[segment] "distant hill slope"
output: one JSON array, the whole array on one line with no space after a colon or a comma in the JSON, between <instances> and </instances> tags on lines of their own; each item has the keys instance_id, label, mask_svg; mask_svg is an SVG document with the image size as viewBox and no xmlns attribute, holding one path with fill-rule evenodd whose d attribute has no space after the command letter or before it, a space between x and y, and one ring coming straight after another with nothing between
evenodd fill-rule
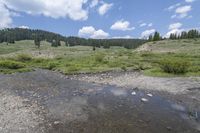
<instances>
[{"instance_id":1,"label":"distant hill slope","mask_svg":"<svg viewBox=\"0 0 200 133\"><path fill-rule=\"evenodd\" d=\"M35 40L46 41L51 43L55 40L57 42L63 41L67 44L65 45L75 46L79 45L84 46L94 46L99 47L103 46L104 48L108 48L111 46L119 46L124 47L130 49L136 48L146 42L146 40L138 39L88 39L76 37L70 36L72 37L66 37L56 33L41 30L25 29L17 28L14 28L10 29L6 29L0 30L0 43L5 42L10 43L14 43L15 41L28 40Z\"/></svg>"},{"instance_id":2,"label":"distant hill slope","mask_svg":"<svg viewBox=\"0 0 200 133\"><path fill-rule=\"evenodd\" d=\"M171 52L174 53L191 53L195 54L196 53L200 53L200 39L183 39L179 40L166 40L154 42L150 42L146 43L135 50L140 52L144 51L148 52L163 53Z\"/></svg>"}]
</instances>

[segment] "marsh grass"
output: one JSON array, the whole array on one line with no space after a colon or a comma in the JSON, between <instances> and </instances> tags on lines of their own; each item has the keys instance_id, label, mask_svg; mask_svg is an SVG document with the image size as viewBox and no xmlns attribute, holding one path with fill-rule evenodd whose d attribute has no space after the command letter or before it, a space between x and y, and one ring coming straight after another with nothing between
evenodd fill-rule
<instances>
[{"instance_id":1,"label":"marsh grass","mask_svg":"<svg viewBox=\"0 0 200 133\"><path fill-rule=\"evenodd\" d=\"M8 73L28 71L32 70L34 68L39 68L53 70L61 72L66 74L81 73L91 73L107 71L114 70L120 70L124 71L131 70L143 71L145 75L156 76L188 76L193 75L197 76L200 75L200 48L198 44L192 43L192 40L186 40L173 41L169 40L169 41L151 43L150 45L155 45L159 48L165 49L165 48L174 50L180 48L183 44L187 49L180 52L172 51L164 52L146 52L144 51L138 52L134 50L126 49L118 47L112 47L109 49L97 48L95 52L92 51L92 47L85 47L81 46L71 47L67 47L63 46L55 48L50 47L50 45L44 42L41 46L40 51L43 54L47 53L49 54L53 53L54 54L53 58L48 58L48 55L41 57L36 56L31 52L36 51L37 54L39 50L35 48L32 42L25 41L17 42L7 47L3 45L3 48L9 52L0 56L0 73ZM12 50L16 48L17 53L13 52L8 57L7 54ZM192 48L188 47L190 44ZM189 43L187 44L186 41ZM173 45L178 44L175 46Z\"/></svg>"}]
</instances>

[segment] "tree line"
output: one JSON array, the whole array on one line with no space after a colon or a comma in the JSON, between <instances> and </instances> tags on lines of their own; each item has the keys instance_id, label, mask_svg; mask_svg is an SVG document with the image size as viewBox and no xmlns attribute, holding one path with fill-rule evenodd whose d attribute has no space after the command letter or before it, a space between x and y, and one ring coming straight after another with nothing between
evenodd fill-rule
<instances>
[{"instance_id":1,"label":"tree line","mask_svg":"<svg viewBox=\"0 0 200 133\"><path fill-rule=\"evenodd\" d=\"M0 43L5 42L8 44L11 43L15 43L15 41L26 40L34 40L35 45L39 48L40 46L40 42L42 41L46 41L50 43L52 47L56 47L61 46L61 41L65 42L65 45L68 46L75 46L79 45L84 46L89 46L98 47L109 48L112 46L117 46L124 47L128 49L131 49L136 48L146 42L146 40L142 39L88 39L76 37L70 36L72 37L67 37L51 32L40 30L25 29L17 28L7 28L9 29L4 29L0 30Z\"/></svg>"},{"instance_id":2,"label":"tree line","mask_svg":"<svg viewBox=\"0 0 200 133\"><path fill-rule=\"evenodd\" d=\"M194 29L187 31L183 31L180 33L171 33L169 37L169 39L175 40L178 39L187 39L200 38L200 32L198 30ZM148 41L156 41L168 39L166 38L161 36L159 32L156 31L154 34L149 36Z\"/></svg>"},{"instance_id":3,"label":"tree line","mask_svg":"<svg viewBox=\"0 0 200 133\"><path fill-rule=\"evenodd\" d=\"M189 39L196 38L200 38L200 32L197 30L193 29L191 30L187 31L189 32L185 31L181 32L181 34L176 34L178 33L172 34L174 33L170 34L170 37L169 38L173 40L178 39Z\"/></svg>"}]
</instances>

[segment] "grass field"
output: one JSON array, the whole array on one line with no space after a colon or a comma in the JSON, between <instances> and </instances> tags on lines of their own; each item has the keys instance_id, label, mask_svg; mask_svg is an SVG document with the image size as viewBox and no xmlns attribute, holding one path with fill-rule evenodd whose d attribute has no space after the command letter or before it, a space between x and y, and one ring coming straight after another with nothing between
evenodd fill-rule
<instances>
[{"instance_id":1,"label":"grass field","mask_svg":"<svg viewBox=\"0 0 200 133\"><path fill-rule=\"evenodd\" d=\"M49 43L45 42L41 42L41 48L37 49L32 41L19 41L14 44L7 45L4 43L0 44L0 69L1 73L8 73L28 71L32 70L34 68L42 68L52 70L59 71L66 74L81 73L99 72L113 70L120 70L124 71L131 70L140 70L144 72L144 74L152 76L200 76L200 39L193 39L189 40L167 40L155 42L150 42L145 44L139 48L135 50L130 50L118 47L112 47L109 49L98 48L94 52L91 47L83 46L67 47L62 44L62 46L57 48L51 47ZM174 71L178 71L183 66L187 66L183 68L185 69L183 73L175 73ZM167 68L167 70L171 70L171 67L173 67L173 72L165 72L163 68ZM171 66L167 65L171 63Z\"/></svg>"}]
</instances>

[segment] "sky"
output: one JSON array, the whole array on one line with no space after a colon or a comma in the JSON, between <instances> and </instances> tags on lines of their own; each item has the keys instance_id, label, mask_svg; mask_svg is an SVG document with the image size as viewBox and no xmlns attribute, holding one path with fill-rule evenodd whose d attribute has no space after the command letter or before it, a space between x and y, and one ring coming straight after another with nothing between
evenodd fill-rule
<instances>
[{"instance_id":1,"label":"sky","mask_svg":"<svg viewBox=\"0 0 200 133\"><path fill-rule=\"evenodd\" d=\"M40 29L57 33L67 36L77 36L81 37L102 39L107 38L146 38L156 31L160 32L162 36L169 37L170 33L178 33L192 29L200 29L200 0L0 0L0 29L7 28L15 28L13 27L36 29Z\"/></svg>"}]
</instances>

